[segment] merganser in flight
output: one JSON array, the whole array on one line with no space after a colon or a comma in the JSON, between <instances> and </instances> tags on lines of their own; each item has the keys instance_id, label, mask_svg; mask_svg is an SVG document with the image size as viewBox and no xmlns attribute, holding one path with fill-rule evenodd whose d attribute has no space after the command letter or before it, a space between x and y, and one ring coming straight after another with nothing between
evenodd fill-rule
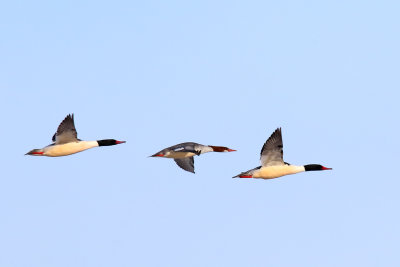
<instances>
[{"instance_id":1,"label":"merganser in flight","mask_svg":"<svg viewBox=\"0 0 400 267\"><path fill-rule=\"evenodd\" d=\"M260 161L261 159L261 166L255 168L245 172L241 173L233 178L239 177L240 178L254 178L271 179L291 174L295 174L300 172L309 171L313 171L330 170L333 168L328 168L318 164L312 164L301 166L290 165L290 164L283 161L283 144L282 139L281 128L277 128L274 132L268 139L262 147Z\"/></svg>"},{"instance_id":2,"label":"merganser in flight","mask_svg":"<svg viewBox=\"0 0 400 267\"><path fill-rule=\"evenodd\" d=\"M41 149L33 149L24 155L43 156L56 157L60 156L64 156L80 152L94 147L101 146L109 146L118 144L125 143L125 141L118 141L113 139L109 139L93 141L83 141L77 138L77 132L75 128L74 121L74 114L67 116L60 124L57 130L52 139L54 143L47 146Z\"/></svg>"},{"instance_id":3,"label":"merganser in flight","mask_svg":"<svg viewBox=\"0 0 400 267\"><path fill-rule=\"evenodd\" d=\"M203 154L209 152L232 152L237 150L230 149L226 147L218 146L210 146L212 145L207 146L192 142L186 142L169 147L162 150L158 152L150 157L158 157L173 158L177 165L181 168L189 172L195 173L194 170L194 160L193 156Z\"/></svg>"}]
</instances>

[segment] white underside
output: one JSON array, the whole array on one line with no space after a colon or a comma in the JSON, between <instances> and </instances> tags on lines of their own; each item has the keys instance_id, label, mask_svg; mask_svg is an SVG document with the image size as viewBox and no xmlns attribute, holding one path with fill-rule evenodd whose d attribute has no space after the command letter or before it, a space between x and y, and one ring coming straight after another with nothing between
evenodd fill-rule
<instances>
[{"instance_id":1,"label":"white underside","mask_svg":"<svg viewBox=\"0 0 400 267\"><path fill-rule=\"evenodd\" d=\"M180 158L184 158L191 157L197 154L193 153L194 152L167 152L164 156L164 157L169 158L176 158L176 159Z\"/></svg>"},{"instance_id":2,"label":"white underside","mask_svg":"<svg viewBox=\"0 0 400 267\"><path fill-rule=\"evenodd\" d=\"M79 142L74 142L58 145L53 145L43 148L43 156L56 157L69 155L83 151L98 146L98 142L96 141L77 141Z\"/></svg>"},{"instance_id":3,"label":"white underside","mask_svg":"<svg viewBox=\"0 0 400 267\"><path fill-rule=\"evenodd\" d=\"M273 166L263 167L253 173L253 178L271 179L279 177L286 175L295 174L300 172L304 172L305 170L304 166L287 165L284 165L280 166Z\"/></svg>"}]
</instances>

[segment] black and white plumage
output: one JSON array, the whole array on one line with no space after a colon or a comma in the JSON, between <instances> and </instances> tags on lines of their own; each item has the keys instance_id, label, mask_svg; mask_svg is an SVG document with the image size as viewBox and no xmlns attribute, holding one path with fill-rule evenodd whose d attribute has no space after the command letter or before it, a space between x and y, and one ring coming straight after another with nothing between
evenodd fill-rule
<instances>
[{"instance_id":1,"label":"black and white plumage","mask_svg":"<svg viewBox=\"0 0 400 267\"><path fill-rule=\"evenodd\" d=\"M52 139L53 143L41 149L34 149L25 154L27 155L40 156L46 156L53 157L64 156L80 152L94 147L101 146L107 146L125 143L125 141L118 141L114 139L108 139L93 141L83 141L77 138L77 133L74 122L74 115L69 113L65 118L60 124L57 129L57 132L54 134Z\"/></svg>"},{"instance_id":2,"label":"black and white plumage","mask_svg":"<svg viewBox=\"0 0 400 267\"><path fill-rule=\"evenodd\" d=\"M260 156L261 166L252 169L241 173L233 177L234 178L238 177L241 178L254 178L271 179L279 177L286 175L293 174L306 171L327 170L331 170L331 168L327 168L321 165L315 164L306 165L302 166L291 165L283 161L283 146L281 128L277 128L271 135L264 144L261 150Z\"/></svg>"}]
</instances>

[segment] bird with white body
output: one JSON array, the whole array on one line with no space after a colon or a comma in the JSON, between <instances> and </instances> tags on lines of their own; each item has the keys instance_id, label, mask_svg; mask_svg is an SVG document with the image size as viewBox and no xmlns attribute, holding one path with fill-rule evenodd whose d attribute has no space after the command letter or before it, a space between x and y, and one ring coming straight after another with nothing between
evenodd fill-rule
<instances>
[{"instance_id":1,"label":"bird with white body","mask_svg":"<svg viewBox=\"0 0 400 267\"><path fill-rule=\"evenodd\" d=\"M69 155L83 151L94 147L103 146L108 146L120 144L126 141L118 141L114 139L106 139L94 141L83 141L77 138L77 132L75 128L74 121L74 114L67 116L60 124L57 130L52 139L53 143L43 148L39 149L33 149L24 155L41 156L56 157Z\"/></svg>"},{"instance_id":2,"label":"bird with white body","mask_svg":"<svg viewBox=\"0 0 400 267\"><path fill-rule=\"evenodd\" d=\"M286 175L294 174L306 171L314 171L331 170L331 169L318 164L310 164L301 166L291 165L283 161L283 146L281 128L277 128L274 132L263 145L260 156L261 166L255 168L239 174L232 178L252 178L271 179L279 177Z\"/></svg>"}]
</instances>

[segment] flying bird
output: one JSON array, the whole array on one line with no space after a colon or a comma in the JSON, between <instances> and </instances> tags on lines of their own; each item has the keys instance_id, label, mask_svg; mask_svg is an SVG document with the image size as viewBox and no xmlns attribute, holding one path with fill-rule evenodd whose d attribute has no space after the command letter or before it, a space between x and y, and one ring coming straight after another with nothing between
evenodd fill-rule
<instances>
[{"instance_id":1,"label":"flying bird","mask_svg":"<svg viewBox=\"0 0 400 267\"><path fill-rule=\"evenodd\" d=\"M271 179L291 174L295 174L300 172L309 171L313 171L330 170L333 168L328 168L318 164L310 164L302 166L291 165L283 161L283 144L282 139L281 128L277 128L264 144L262 148L260 158L261 166L255 168L239 174L232 178L254 178Z\"/></svg>"},{"instance_id":2,"label":"flying bird","mask_svg":"<svg viewBox=\"0 0 400 267\"><path fill-rule=\"evenodd\" d=\"M179 144L164 149L149 157L158 157L173 158L177 165L181 168L189 172L195 173L194 168L194 156L202 154L209 152L232 152L236 150L221 146L210 146L212 145L207 146L192 142L187 142Z\"/></svg>"},{"instance_id":3,"label":"flying bird","mask_svg":"<svg viewBox=\"0 0 400 267\"><path fill-rule=\"evenodd\" d=\"M52 139L53 143L41 149L33 149L24 155L57 157L69 155L83 151L94 147L101 146L108 146L120 144L126 141L119 141L112 139L108 139L93 141L83 141L77 138L77 132L74 123L74 114L70 114L62 121L58 127L57 131L54 135Z\"/></svg>"}]
</instances>

